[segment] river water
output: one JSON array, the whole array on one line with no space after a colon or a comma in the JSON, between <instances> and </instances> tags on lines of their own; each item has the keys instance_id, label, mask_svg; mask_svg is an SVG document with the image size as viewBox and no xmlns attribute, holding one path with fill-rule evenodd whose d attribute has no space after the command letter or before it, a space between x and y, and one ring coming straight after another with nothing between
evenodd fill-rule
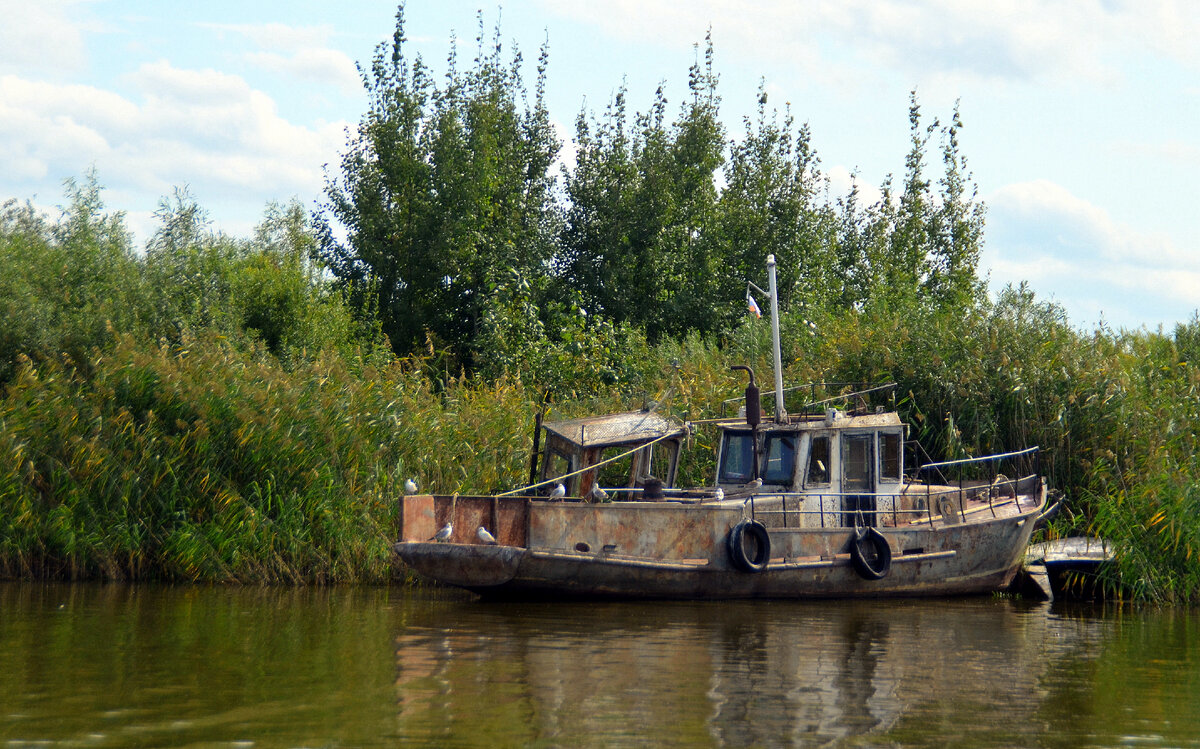
<instances>
[{"instance_id":1,"label":"river water","mask_svg":"<svg viewBox=\"0 0 1200 749\"><path fill-rule=\"evenodd\" d=\"M491 603L455 592L358 587L323 589L76 585L0 583L0 746L642 746L1200 746L1200 616L1194 611L1035 605L1002 598L885 602Z\"/></svg>"}]
</instances>

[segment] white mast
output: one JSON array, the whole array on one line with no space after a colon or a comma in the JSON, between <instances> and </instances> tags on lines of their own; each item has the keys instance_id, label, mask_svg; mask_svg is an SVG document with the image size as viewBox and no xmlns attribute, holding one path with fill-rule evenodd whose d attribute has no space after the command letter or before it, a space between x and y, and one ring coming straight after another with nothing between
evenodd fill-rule
<instances>
[{"instance_id":1,"label":"white mast","mask_svg":"<svg viewBox=\"0 0 1200 749\"><path fill-rule=\"evenodd\" d=\"M784 397L782 381L781 349L780 338L778 303L776 281L776 262L773 254L768 254L767 261L771 310L772 338L773 342L775 391L775 421L779 423L784 421L786 414L784 407Z\"/></svg>"}]
</instances>

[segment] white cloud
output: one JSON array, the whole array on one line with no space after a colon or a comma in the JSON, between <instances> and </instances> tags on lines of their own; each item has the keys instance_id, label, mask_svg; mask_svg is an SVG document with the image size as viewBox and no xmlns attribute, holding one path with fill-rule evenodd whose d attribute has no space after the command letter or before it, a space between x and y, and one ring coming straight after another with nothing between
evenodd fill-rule
<instances>
[{"instance_id":1,"label":"white cloud","mask_svg":"<svg viewBox=\"0 0 1200 749\"><path fill-rule=\"evenodd\" d=\"M1051 181L1041 180L1004 186L986 199L989 207L989 233L981 264L989 270L993 286L1028 281L1034 288L1061 301L1077 323L1083 314L1092 323L1098 319L1097 309L1110 323L1127 327L1166 324L1185 319L1200 303L1200 256L1193 248L1183 248L1165 234L1141 231L1115 221L1108 213Z\"/></svg>"},{"instance_id":2,"label":"white cloud","mask_svg":"<svg viewBox=\"0 0 1200 749\"><path fill-rule=\"evenodd\" d=\"M46 0L31 2L27 0L0 0L0 70L45 70L49 68L72 71L82 68L87 60L82 33L86 29L79 19L78 2Z\"/></svg>"},{"instance_id":3,"label":"white cloud","mask_svg":"<svg viewBox=\"0 0 1200 749\"><path fill-rule=\"evenodd\" d=\"M720 51L742 59L786 60L795 68L826 83L846 80L846 68L895 69L917 79L1090 80L1107 81L1117 77L1112 63L1126 52L1148 53L1194 64L1200 60L1194 40L1200 30L1200 6L1170 0L1118 1L1072 0L1047 4L1038 0L813 0L809 2L774 0L750 4L711 0L593 0L585 4L567 0L542 0L542 5L557 14L598 28L616 38L678 46L700 41L711 25ZM828 51L834 48L847 50L841 57Z\"/></svg>"},{"instance_id":4,"label":"white cloud","mask_svg":"<svg viewBox=\"0 0 1200 749\"><path fill-rule=\"evenodd\" d=\"M238 24L201 24L206 28L238 34L247 38L261 49L244 54L243 59L257 67L312 83L337 86L345 92L352 93L360 88L360 80L354 61L344 53L328 46L329 38L334 34L330 26L295 27L277 23L256 25Z\"/></svg>"},{"instance_id":5,"label":"white cloud","mask_svg":"<svg viewBox=\"0 0 1200 749\"><path fill-rule=\"evenodd\" d=\"M1188 163L1200 165L1200 147L1195 143L1191 143L1178 140L1167 140L1159 142L1145 142L1123 141L1115 144L1115 150L1137 157L1148 157L1168 164L1177 165L1183 163Z\"/></svg>"},{"instance_id":6,"label":"white cloud","mask_svg":"<svg viewBox=\"0 0 1200 749\"><path fill-rule=\"evenodd\" d=\"M336 86L346 93L354 93L360 89L361 83L358 71L353 61L346 54L330 49L305 49L289 56L270 52L248 53L244 58L256 67L310 82Z\"/></svg>"},{"instance_id":7,"label":"white cloud","mask_svg":"<svg viewBox=\"0 0 1200 749\"><path fill-rule=\"evenodd\" d=\"M823 171L829 182L830 196L832 201L848 196L852 188L857 186L858 192L858 204L860 209L876 204L882 199L882 192L878 187L866 182L854 171L843 165L836 165Z\"/></svg>"},{"instance_id":8,"label":"white cloud","mask_svg":"<svg viewBox=\"0 0 1200 749\"><path fill-rule=\"evenodd\" d=\"M1104 260L1119 263L1134 261L1145 266L1164 268L1189 268L1200 272L1200 257L1197 253L1181 250L1166 235L1139 231L1114 221L1107 211L1076 196L1060 185L1046 179L1006 186L996 191L987 201L991 210L1005 216L1018 217L1026 226L1039 226L1048 231L1042 236L1052 235L1056 243L1063 247L1080 248L1094 253Z\"/></svg>"},{"instance_id":9,"label":"white cloud","mask_svg":"<svg viewBox=\"0 0 1200 749\"><path fill-rule=\"evenodd\" d=\"M232 32L246 37L262 48L289 51L293 51L325 45L333 32L332 28L326 25L298 27L277 23L267 24L199 24L203 27Z\"/></svg>"},{"instance_id":10,"label":"white cloud","mask_svg":"<svg viewBox=\"0 0 1200 749\"><path fill-rule=\"evenodd\" d=\"M344 144L345 121L307 128L281 118L271 97L252 88L239 77L213 71L180 70L163 61L144 65L127 80L140 95L136 100L86 86L35 82L12 76L0 76L0 163L5 163L9 188L26 192L48 189L46 181L81 175L94 165L102 183L117 192L128 190L162 196L177 186L190 185L202 205L208 195L226 201L253 200L257 211L266 197L285 199L296 194L310 200L319 194L323 183L321 164L335 161ZM149 209L141 205L121 205L135 212Z\"/></svg>"},{"instance_id":11,"label":"white cloud","mask_svg":"<svg viewBox=\"0 0 1200 749\"><path fill-rule=\"evenodd\" d=\"M574 140L574 130L566 127L561 121L552 117L550 123L555 137L560 141L560 147L554 164L549 170L551 174L558 175L564 171L573 173L577 164L578 148Z\"/></svg>"}]
</instances>

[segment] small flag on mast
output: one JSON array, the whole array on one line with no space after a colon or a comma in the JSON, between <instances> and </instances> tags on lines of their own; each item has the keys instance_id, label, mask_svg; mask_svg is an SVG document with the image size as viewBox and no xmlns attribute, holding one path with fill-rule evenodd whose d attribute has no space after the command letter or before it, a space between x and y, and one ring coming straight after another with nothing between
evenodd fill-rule
<instances>
[{"instance_id":1,"label":"small flag on mast","mask_svg":"<svg viewBox=\"0 0 1200 749\"><path fill-rule=\"evenodd\" d=\"M761 311L756 301L747 289L746 296L749 311L755 314L756 318L761 319L762 316Z\"/></svg>"}]
</instances>

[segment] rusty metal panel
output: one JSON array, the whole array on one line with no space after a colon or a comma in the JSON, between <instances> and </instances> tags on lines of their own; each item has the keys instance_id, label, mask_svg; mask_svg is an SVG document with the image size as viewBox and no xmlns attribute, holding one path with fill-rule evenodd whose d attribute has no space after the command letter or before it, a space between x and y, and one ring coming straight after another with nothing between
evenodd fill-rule
<instances>
[{"instance_id":1,"label":"rusty metal panel","mask_svg":"<svg viewBox=\"0 0 1200 749\"><path fill-rule=\"evenodd\" d=\"M449 542L464 544L482 544L476 535L478 526L486 527L502 546L525 546L528 499L514 497L436 495L413 495L400 499L401 515L400 541L425 542L433 538L434 534L448 522L453 523L453 531Z\"/></svg>"},{"instance_id":2,"label":"rusty metal panel","mask_svg":"<svg viewBox=\"0 0 1200 749\"><path fill-rule=\"evenodd\" d=\"M539 503L531 509L529 547L575 551L583 543L590 551L610 553L654 559L708 559L717 554L724 555L722 539L742 517L741 509L675 504L617 503L604 505Z\"/></svg>"},{"instance_id":3,"label":"rusty metal panel","mask_svg":"<svg viewBox=\"0 0 1200 749\"><path fill-rule=\"evenodd\" d=\"M508 546L525 546L527 541L526 536L528 508L529 502L524 498L518 498L504 497L497 502L497 528L492 531L500 544Z\"/></svg>"},{"instance_id":4,"label":"rusty metal panel","mask_svg":"<svg viewBox=\"0 0 1200 749\"><path fill-rule=\"evenodd\" d=\"M646 515L651 521L645 524L662 545L672 544L679 559L656 559L638 553L638 549L586 553L557 548L482 547L475 545L421 543L396 545L403 559L424 574L489 595L526 593L673 598L797 598L907 596L982 592L1006 586L1018 568L1033 525L1034 513L943 528L888 529L884 534L893 550L892 572L881 580L867 580L856 573L845 550L849 529L825 530L778 529L771 532L773 553L769 566L755 575L733 569L724 556L724 522L736 518L737 508L693 508L673 520L671 510L663 507L608 507L537 505L529 516L534 529L587 534L617 534L630 532L629 524ZM707 559L668 534L676 530L692 539L702 539L705 522L689 527L683 516L707 517L713 554Z\"/></svg>"},{"instance_id":5,"label":"rusty metal panel","mask_svg":"<svg viewBox=\"0 0 1200 749\"><path fill-rule=\"evenodd\" d=\"M400 531L399 536L402 541L425 541L432 537L439 526L435 525L434 514L435 498L431 495L415 495L403 497L400 501Z\"/></svg>"}]
</instances>

